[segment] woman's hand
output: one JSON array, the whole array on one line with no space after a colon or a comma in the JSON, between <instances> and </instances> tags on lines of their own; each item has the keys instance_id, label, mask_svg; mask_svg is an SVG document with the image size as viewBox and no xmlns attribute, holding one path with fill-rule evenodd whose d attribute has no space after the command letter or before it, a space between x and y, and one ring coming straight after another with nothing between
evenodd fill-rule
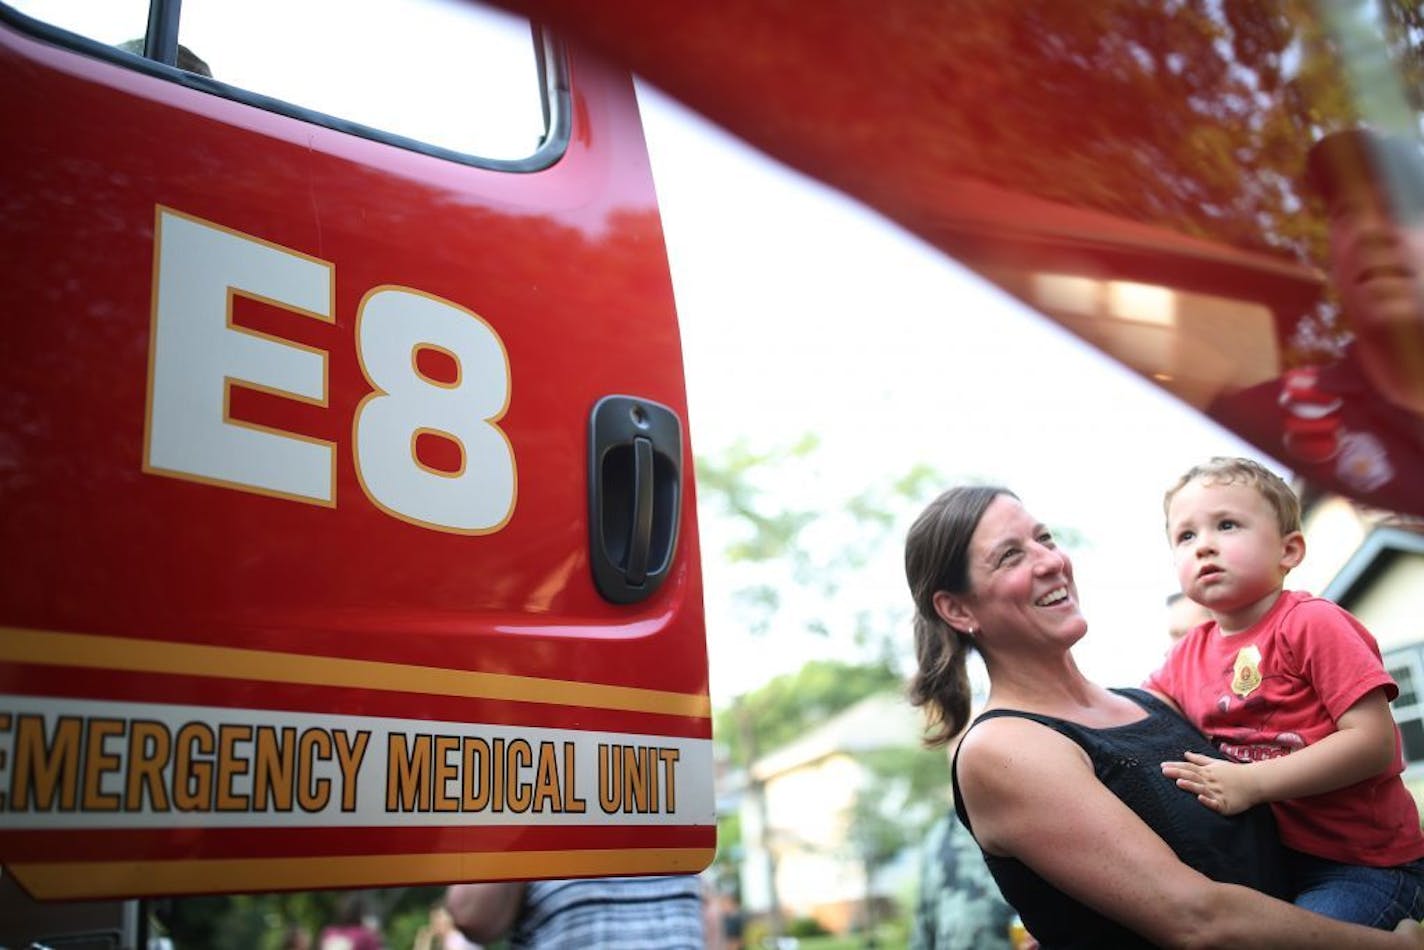
<instances>
[{"instance_id":1,"label":"woman's hand","mask_svg":"<svg viewBox=\"0 0 1424 950\"><path fill-rule=\"evenodd\" d=\"M1163 775L1175 780L1177 787L1195 795L1200 803L1215 811L1227 816L1241 813L1263 800L1251 764L1227 762L1193 752L1185 752L1187 761L1167 762L1161 764Z\"/></svg>"},{"instance_id":2,"label":"woman's hand","mask_svg":"<svg viewBox=\"0 0 1424 950\"><path fill-rule=\"evenodd\" d=\"M1412 919L1406 918L1395 927L1395 933L1407 935L1410 940L1409 946L1416 948L1424 948L1424 927L1421 927L1420 922Z\"/></svg>"}]
</instances>

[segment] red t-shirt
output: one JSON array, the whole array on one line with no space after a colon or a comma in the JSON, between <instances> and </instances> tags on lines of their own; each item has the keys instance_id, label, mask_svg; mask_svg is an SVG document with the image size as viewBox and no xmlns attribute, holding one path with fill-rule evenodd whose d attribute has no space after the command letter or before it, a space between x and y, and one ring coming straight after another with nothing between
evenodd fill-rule
<instances>
[{"instance_id":1,"label":"red t-shirt","mask_svg":"<svg viewBox=\"0 0 1424 950\"><path fill-rule=\"evenodd\" d=\"M1287 590L1257 624L1237 634L1223 635L1214 621L1193 629L1177 643L1162 666L1143 685L1170 697L1193 723L1228 756L1240 761L1256 761L1288 754L1336 731L1338 718L1373 689L1382 688L1391 700L1399 689L1384 669L1376 640L1354 617L1330 601ZM1273 803L1282 842L1293 849L1343 863L1381 867L1397 865L1424 857L1424 840L1415 803L1400 777L1404 767L1397 728L1393 764L1379 775L1329 793Z\"/></svg>"}]
</instances>

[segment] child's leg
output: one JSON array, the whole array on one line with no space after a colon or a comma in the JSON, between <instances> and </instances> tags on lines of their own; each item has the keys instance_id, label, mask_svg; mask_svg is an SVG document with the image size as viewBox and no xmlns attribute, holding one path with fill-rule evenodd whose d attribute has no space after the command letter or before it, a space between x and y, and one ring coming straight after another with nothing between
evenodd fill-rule
<instances>
[{"instance_id":1,"label":"child's leg","mask_svg":"<svg viewBox=\"0 0 1424 950\"><path fill-rule=\"evenodd\" d=\"M1297 895L1294 901L1296 905L1336 919L1383 929L1391 929L1402 919L1424 917L1424 860L1386 869L1343 864L1288 851L1288 861Z\"/></svg>"}]
</instances>

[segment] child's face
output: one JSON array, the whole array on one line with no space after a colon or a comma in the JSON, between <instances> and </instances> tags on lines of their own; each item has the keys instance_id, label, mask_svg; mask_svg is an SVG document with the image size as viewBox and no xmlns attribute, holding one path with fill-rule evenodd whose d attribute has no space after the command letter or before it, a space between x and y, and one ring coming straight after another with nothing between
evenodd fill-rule
<instances>
[{"instance_id":1,"label":"child's face","mask_svg":"<svg viewBox=\"0 0 1424 950\"><path fill-rule=\"evenodd\" d=\"M1251 607L1281 587L1286 573L1299 562L1304 549L1298 532L1282 537L1274 510L1260 492L1247 483L1197 480L1188 483L1176 493L1169 506L1167 524L1179 581L1184 594L1218 615L1231 615Z\"/></svg>"}]
</instances>

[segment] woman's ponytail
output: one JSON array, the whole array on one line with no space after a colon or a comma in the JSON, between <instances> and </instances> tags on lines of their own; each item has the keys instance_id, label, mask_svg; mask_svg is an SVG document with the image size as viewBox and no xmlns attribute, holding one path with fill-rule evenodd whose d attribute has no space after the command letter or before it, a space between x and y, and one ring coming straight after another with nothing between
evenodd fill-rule
<instances>
[{"instance_id":1,"label":"woman's ponytail","mask_svg":"<svg viewBox=\"0 0 1424 950\"><path fill-rule=\"evenodd\" d=\"M997 496L1013 494L1000 486L962 486L945 491L925 508L907 533L905 553L906 574L916 610L913 626L917 669L909 685L908 697L913 705L925 707L931 728L924 742L932 747L945 744L966 726L972 707L967 670L967 653L973 646L973 638L949 625L938 613L933 600L940 591L960 596L969 592L969 551L971 539L985 511Z\"/></svg>"},{"instance_id":2,"label":"woman's ponytail","mask_svg":"<svg viewBox=\"0 0 1424 950\"><path fill-rule=\"evenodd\" d=\"M908 693L911 704L925 707L930 729L925 738L925 743L932 747L944 745L962 730L967 723L972 708L966 660L972 641L965 635L950 627L936 616L930 619L917 614L913 622L917 669L911 680Z\"/></svg>"}]
</instances>

